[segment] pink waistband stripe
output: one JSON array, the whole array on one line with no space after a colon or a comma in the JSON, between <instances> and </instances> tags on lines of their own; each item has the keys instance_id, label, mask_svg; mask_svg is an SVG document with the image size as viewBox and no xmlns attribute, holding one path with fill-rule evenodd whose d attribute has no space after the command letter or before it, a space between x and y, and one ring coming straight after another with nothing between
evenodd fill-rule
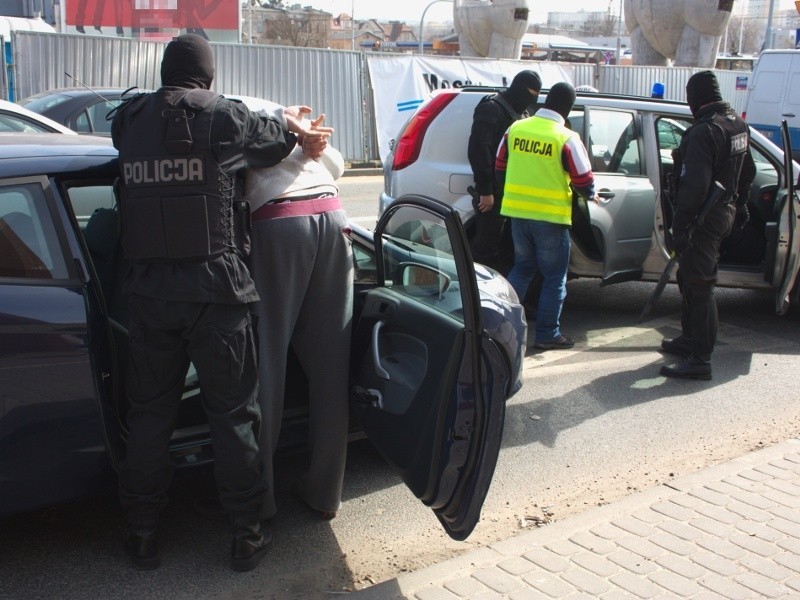
<instances>
[{"instance_id":1,"label":"pink waistband stripe","mask_svg":"<svg viewBox=\"0 0 800 600\"><path fill-rule=\"evenodd\" d=\"M341 201L339 197L324 198L265 204L254 211L250 217L255 221L286 217L305 216L315 215L342 209Z\"/></svg>"}]
</instances>

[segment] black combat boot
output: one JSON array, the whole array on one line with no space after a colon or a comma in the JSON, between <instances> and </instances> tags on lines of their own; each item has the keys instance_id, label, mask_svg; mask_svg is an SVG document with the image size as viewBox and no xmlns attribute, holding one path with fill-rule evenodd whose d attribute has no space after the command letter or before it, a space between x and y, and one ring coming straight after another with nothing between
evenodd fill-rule
<instances>
[{"instance_id":1,"label":"black combat boot","mask_svg":"<svg viewBox=\"0 0 800 600\"><path fill-rule=\"evenodd\" d=\"M711 363L693 356L688 356L678 363L673 365L665 365L661 367L660 373L665 376L669 377L687 379L710 380L712 379Z\"/></svg>"},{"instance_id":2,"label":"black combat boot","mask_svg":"<svg viewBox=\"0 0 800 600\"><path fill-rule=\"evenodd\" d=\"M246 528L235 528L232 545L231 556L231 568L235 571L240 572L244 572L252 570L260 563L266 552L268 545L272 540L272 536L270 531L260 526L260 524L255 526Z\"/></svg>"},{"instance_id":3,"label":"black combat boot","mask_svg":"<svg viewBox=\"0 0 800 600\"><path fill-rule=\"evenodd\" d=\"M125 552L135 567L140 570L154 570L160 566L161 560L156 539L156 535L155 531L129 531L126 535L124 542Z\"/></svg>"},{"instance_id":4,"label":"black combat boot","mask_svg":"<svg viewBox=\"0 0 800 600\"><path fill-rule=\"evenodd\" d=\"M682 356L690 356L692 353L692 341L682 335L672 339L663 339L661 345L661 349L665 352Z\"/></svg>"}]
</instances>

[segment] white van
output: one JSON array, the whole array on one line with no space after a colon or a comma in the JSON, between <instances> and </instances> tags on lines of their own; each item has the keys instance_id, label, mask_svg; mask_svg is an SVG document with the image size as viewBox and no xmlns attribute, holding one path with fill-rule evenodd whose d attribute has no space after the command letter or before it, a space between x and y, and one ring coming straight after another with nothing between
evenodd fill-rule
<instances>
[{"instance_id":1,"label":"white van","mask_svg":"<svg viewBox=\"0 0 800 600\"><path fill-rule=\"evenodd\" d=\"M780 127L782 119L786 119L789 128L791 143L795 160L800 160L800 49L793 50L767 50L761 53L753 72L743 115L746 121L780 147L782 146Z\"/></svg>"}]
</instances>

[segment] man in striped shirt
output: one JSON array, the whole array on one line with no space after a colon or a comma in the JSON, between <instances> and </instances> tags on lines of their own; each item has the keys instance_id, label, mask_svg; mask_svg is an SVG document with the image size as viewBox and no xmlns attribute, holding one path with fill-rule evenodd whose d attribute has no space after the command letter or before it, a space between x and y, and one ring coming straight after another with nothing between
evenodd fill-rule
<instances>
[{"instance_id":1,"label":"man in striped shirt","mask_svg":"<svg viewBox=\"0 0 800 600\"><path fill-rule=\"evenodd\" d=\"M501 214L511 218L515 263L507 278L520 299L524 298L529 285L539 270L543 278L536 319L534 347L541 349L567 349L573 347L574 341L560 332L560 316L566 294L566 281L569 262L573 190L588 199L600 202L594 190L594 179L588 154L578 135L567 127L565 122L575 102L575 91L569 83L561 82L551 87L544 105L534 116L516 122L509 127L500 144L496 158L495 171L504 192Z\"/></svg>"}]
</instances>

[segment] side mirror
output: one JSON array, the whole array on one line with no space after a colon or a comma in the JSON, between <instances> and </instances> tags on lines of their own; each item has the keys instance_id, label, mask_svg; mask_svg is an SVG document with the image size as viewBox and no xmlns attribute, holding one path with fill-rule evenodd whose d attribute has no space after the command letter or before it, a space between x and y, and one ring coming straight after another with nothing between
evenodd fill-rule
<instances>
[{"instance_id":1,"label":"side mirror","mask_svg":"<svg viewBox=\"0 0 800 600\"><path fill-rule=\"evenodd\" d=\"M401 285L404 291L411 296L419 298L436 298L441 300L444 294L450 287L451 279L439 270L427 265L416 263L403 263L398 266L395 276L395 283Z\"/></svg>"}]
</instances>

